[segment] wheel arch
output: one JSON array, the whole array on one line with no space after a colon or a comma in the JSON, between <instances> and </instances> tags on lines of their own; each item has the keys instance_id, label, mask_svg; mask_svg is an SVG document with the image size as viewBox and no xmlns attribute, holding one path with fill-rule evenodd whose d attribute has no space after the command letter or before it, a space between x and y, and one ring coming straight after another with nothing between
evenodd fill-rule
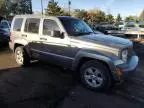
<instances>
[{"instance_id":1,"label":"wheel arch","mask_svg":"<svg viewBox=\"0 0 144 108\"><path fill-rule=\"evenodd\" d=\"M29 50L28 43L26 40L22 39L23 40L15 40L14 43L14 47L13 51L15 51L15 49L19 46L24 46L24 50L28 53L29 57L31 57L31 54Z\"/></svg>"},{"instance_id":2,"label":"wheel arch","mask_svg":"<svg viewBox=\"0 0 144 108\"><path fill-rule=\"evenodd\" d=\"M14 47L13 51L15 51L16 47L21 46L25 46L29 43L25 40L23 39L18 39L14 41Z\"/></svg>"},{"instance_id":3,"label":"wheel arch","mask_svg":"<svg viewBox=\"0 0 144 108\"><path fill-rule=\"evenodd\" d=\"M84 52L81 54L77 54L77 56L76 56L72 66L72 70L76 71L79 70L80 66L86 62L90 60L95 60L100 62L107 66L111 73L112 72L114 71L114 65L112 60L108 57L95 53L91 53L85 52L84 54Z\"/></svg>"}]
</instances>

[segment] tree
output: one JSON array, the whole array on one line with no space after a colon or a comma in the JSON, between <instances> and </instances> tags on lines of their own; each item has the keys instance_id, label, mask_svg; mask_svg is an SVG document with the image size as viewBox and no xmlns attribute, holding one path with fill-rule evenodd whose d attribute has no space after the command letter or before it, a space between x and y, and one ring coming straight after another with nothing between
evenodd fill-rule
<instances>
[{"instance_id":1,"label":"tree","mask_svg":"<svg viewBox=\"0 0 144 108\"><path fill-rule=\"evenodd\" d=\"M106 22L110 23L111 24L115 23L114 22L114 18L112 14L110 14L106 15L106 19L105 17Z\"/></svg>"},{"instance_id":2,"label":"tree","mask_svg":"<svg viewBox=\"0 0 144 108\"><path fill-rule=\"evenodd\" d=\"M143 10L140 15L139 18L139 19L144 20L144 10Z\"/></svg>"},{"instance_id":3,"label":"tree","mask_svg":"<svg viewBox=\"0 0 144 108\"><path fill-rule=\"evenodd\" d=\"M16 0L18 1L14 0L4 0L3 2L2 9L3 11L2 12L4 16L14 15L19 14L32 14L32 5L31 0Z\"/></svg>"},{"instance_id":4,"label":"tree","mask_svg":"<svg viewBox=\"0 0 144 108\"><path fill-rule=\"evenodd\" d=\"M66 14L64 12L64 9L63 11L59 5L58 7L58 2L50 1L49 0L48 6L46 11L46 15L59 16Z\"/></svg>"},{"instance_id":5,"label":"tree","mask_svg":"<svg viewBox=\"0 0 144 108\"><path fill-rule=\"evenodd\" d=\"M105 20L105 13L102 11L98 9L94 9L89 11L88 11L87 15L87 19L86 17L88 23L90 24L92 28L94 28L96 24L101 23L99 22L104 22Z\"/></svg>"},{"instance_id":6,"label":"tree","mask_svg":"<svg viewBox=\"0 0 144 108\"><path fill-rule=\"evenodd\" d=\"M78 9L75 9L74 13L73 11L73 16L74 16L85 21L86 21L87 17L87 11Z\"/></svg>"},{"instance_id":7,"label":"tree","mask_svg":"<svg viewBox=\"0 0 144 108\"><path fill-rule=\"evenodd\" d=\"M120 14L118 14L116 18L116 23L120 22L121 20L122 22L122 18Z\"/></svg>"},{"instance_id":8,"label":"tree","mask_svg":"<svg viewBox=\"0 0 144 108\"><path fill-rule=\"evenodd\" d=\"M125 19L126 22L133 21L137 21L138 20L137 16L127 16Z\"/></svg>"},{"instance_id":9,"label":"tree","mask_svg":"<svg viewBox=\"0 0 144 108\"><path fill-rule=\"evenodd\" d=\"M2 8L3 0L0 0L0 10Z\"/></svg>"},{"instance_id":10,"label":"tree","mask_svg":"<svg viewBox=\"0 0 144 108\"><path fill-rule=\"evenodd\" d=\"M0 16L2 14L2 10L3 0L0 0Z\"/></svg>"}]
</instances>

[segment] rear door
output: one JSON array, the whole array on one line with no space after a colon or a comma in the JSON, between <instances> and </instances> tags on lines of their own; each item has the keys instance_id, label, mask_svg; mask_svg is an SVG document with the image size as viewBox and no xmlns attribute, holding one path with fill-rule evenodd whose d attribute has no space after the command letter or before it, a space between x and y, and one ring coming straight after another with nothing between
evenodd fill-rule
<instances>
[{"instance_id":1,"label":"rear door","mask_svg":"<svg viewBox=\"0 0 144 108\"><path fill-rule=\"evenodd\" d=\"M22 18L15 18L12 23L11 34L11 41L15 40L15 39L19 40L17 39L21 39L21 34L22 36L21 29L22 31L22 26L24 19Z\"/></svg>"}]
</instances>

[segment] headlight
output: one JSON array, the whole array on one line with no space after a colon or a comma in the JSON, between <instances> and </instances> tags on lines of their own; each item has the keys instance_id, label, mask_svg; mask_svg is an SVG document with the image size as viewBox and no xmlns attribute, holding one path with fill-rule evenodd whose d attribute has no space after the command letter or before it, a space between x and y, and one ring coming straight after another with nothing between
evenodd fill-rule
<instances>
[{"instance_id":1,"label":"headlight","mask_svg":"<svg viewBox=\"0 0 144 108\"><path fill-rule=\"evenodd\" d=\"M126 63L128 58L128 50L123 50L122 53L121 58L122 56L122 60Z\"/></svg>"}]
</instances>

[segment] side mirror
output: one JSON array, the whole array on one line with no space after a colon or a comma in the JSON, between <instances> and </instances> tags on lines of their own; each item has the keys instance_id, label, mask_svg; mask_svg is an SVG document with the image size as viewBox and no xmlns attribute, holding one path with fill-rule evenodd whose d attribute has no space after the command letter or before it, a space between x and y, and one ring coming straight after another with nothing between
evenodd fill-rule
<instances>
[{"instance_id":1,"label":"side mirror","mask_svg":"<svg viewBox=\"0 0 144 108\"><path fill-rule=\"evenodd\" d=\"M59 31L51 31L51 36L54 37L63 39L64 37L64 33L62 33Z\"/></svg>"}]
</instances>

